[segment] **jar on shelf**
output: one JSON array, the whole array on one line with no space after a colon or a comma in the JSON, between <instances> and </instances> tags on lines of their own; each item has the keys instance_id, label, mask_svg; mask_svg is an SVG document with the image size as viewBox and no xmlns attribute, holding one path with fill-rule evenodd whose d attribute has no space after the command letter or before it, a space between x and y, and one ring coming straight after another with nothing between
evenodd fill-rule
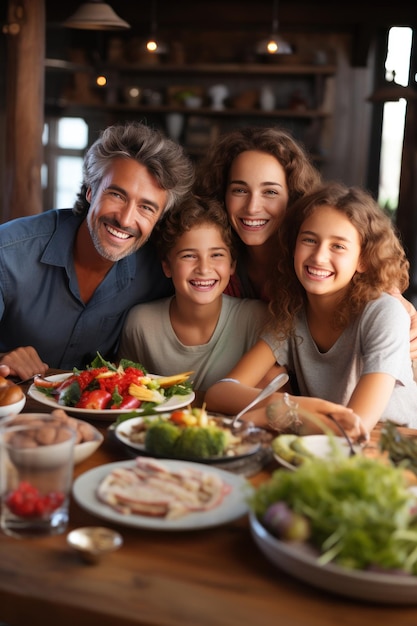
<instances>
[{"instance_id":1,"label":"jar on shelf","mask_svg":"<svg viewBox=\"0 0 417 626\"><path fill-rule=\"evenodd\" d=\"M260 107L263 111L272 111L275 107L276 100L275 95L271 87L267 85L265 85L261 88L259 101Z\"/></svg>"}]
</instances>

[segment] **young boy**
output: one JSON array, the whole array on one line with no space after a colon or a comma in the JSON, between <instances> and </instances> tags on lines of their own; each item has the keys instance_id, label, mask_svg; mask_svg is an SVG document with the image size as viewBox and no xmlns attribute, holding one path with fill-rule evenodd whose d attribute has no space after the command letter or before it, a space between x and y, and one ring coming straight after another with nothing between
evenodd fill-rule
<instances>
[{"instance_id":1,"label":"young boy","mask_svg":"<svg viewBox=\"0 0 417 626\"><path fill-rule=\"evenodd\" d=\"M218 201L190 196L185 202L168 214L156 228L155 240L166 276L172 278L175 289L175 296L135 306L130 310L122 332L119 356L142 363L151 373L162 375L172 375L182 371L193 371L193 388L203 392L232 369L246 351L256 342L265 322L267 311L266 305L255 299L240 299L227 296L223 293L235 268L235 254L231 230L226 213Z\"/></svg>"}]
</instances>

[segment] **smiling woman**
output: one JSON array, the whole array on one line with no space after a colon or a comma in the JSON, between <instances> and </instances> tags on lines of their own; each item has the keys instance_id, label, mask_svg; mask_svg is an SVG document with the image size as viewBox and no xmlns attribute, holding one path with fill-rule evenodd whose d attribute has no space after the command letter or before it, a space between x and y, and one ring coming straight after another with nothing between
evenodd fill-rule
<instances>
[{"instance_id":1,"label":"smiling woman","mask_svg":"<svg viewBox=\"0 0 417 626\"><path fill-rule=\"evenodd\" d=\"M212 197L223 203L235 233L238 246L237 271L231 278L225 293L231 296L269 299L265 289L265 277L269 274L272 256L276 246L274 238L278 230L288 204L293 202L319 182L320 176L304 149L295 140L290 133L281 128L246 127L224 135L213 143L207 155L198 165L195 189L198 194Z\"/></svg>"}]
</instances>

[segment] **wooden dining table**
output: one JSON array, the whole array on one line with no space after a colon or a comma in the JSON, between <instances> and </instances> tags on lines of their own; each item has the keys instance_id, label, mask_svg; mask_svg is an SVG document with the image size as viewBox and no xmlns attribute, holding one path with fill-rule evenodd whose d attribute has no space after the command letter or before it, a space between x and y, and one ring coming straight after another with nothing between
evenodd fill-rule
<instances>
[{"instance_id":1,"label":"wooden dining table","mask_svg":"<svg viewBox=\"0 0 417 626\"><path fill-rule=\"evenodd\" d=\"M16 539L0 533L0 620L11 626L254 626L260 624L276 624L280 626L416 626L417 622L417 594L415 606L387 605L380 603L370 603L336 595L313 587L290 576L271 564L259 550L251 536L248 515L214 528L168 532L110 524L87 512L72 499L68 531L85 526L105 526L113 528L123 535L123 545L118 551L105 555L97 564L87 564L67 545L66 534L38 538ZM94 454L74 467L74 478L99 465L128 459L125 447L108 435L109 422L90 421L106 435L103 444ZM273 461L248 480L255 486L266 480L279 466ZM51 408L28 397L24 412L50 412Z\"/></svg>"}]
</instances>

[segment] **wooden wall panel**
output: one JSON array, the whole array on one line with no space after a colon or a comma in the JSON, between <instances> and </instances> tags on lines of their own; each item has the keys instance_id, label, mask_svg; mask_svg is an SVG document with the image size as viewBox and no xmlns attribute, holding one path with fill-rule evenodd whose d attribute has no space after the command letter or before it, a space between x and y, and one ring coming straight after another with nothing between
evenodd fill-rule
<instances>
[{"instance_id":1,"label":"wooden wall panel","mask_svg":"<svg viewBox=\"0 0 417 626\"><path fill-rule=\"evenodd\" d=\"M16 217L42 212L42 195L41 191L42 137L44 113L44 68L45 46L45 11L44 0L9 0L7 35L7 67L5 133L6 140L5 153L5 188L2 221Z\"/></svg>"}]
</instances>

